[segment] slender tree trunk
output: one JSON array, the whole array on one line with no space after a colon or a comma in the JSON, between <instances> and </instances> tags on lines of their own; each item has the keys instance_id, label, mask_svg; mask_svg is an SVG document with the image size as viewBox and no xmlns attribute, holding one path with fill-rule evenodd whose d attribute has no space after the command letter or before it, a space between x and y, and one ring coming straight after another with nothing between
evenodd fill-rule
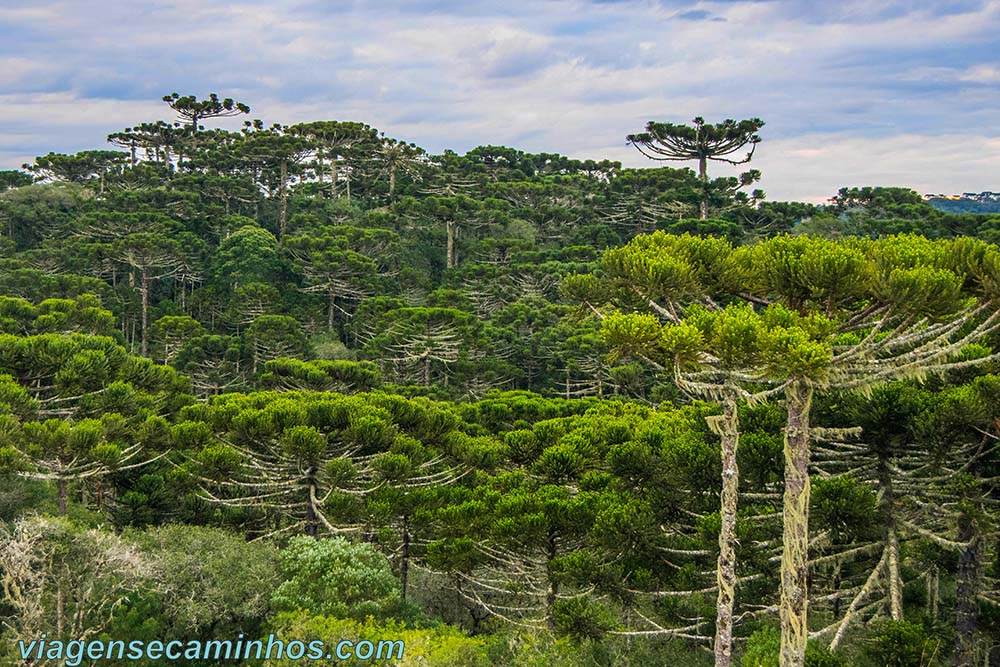
<instances>
[{"instance_id":1,"label":"slender tree trunk","mask_svg":"<svg viewBox=\"0 0 1000 667\"><path fill-rule=\"evenodd\" d=\"M838 561L835 566L832 585L834 591L839 591L842 581L842 563ZM842 600L838 594L832 601L832 608L833 618L836 619L840 617L842 604Z\"/></svg>"},{"instance_id":2,"label":"slender tree trunk","mask_svg":"<svg viewBox=\"0 0 1000 667\"><path fill-rule=\"evenodd\" d=\"M99 476L95 482L94 497L95 509L99 512L103 511L104 507L104 487ZM86 506L86 500L84 500L83 505Z\"/></svg>"},{"instance_id":3,"label":"slender tree trunk","mask_svg":"<svg viewBox=\"0 0 1000 667\"><path fill-rule=\"evenodd\" d=\"M810 445L810 409L813 390L807 382L801 379L792 381L785 391L787 414L787 423L784 440L785 482L783 509L783 550L781 564L781 589L780 612L781 630L780 667L803 667L808 638L808 559L810 486L809 473Z\"/></svg>"},{"instance_id":4,"label":"slender tree trunk","mask_svg":"<svg viewBox=\"0 0 1000 667\"><path fill-rule=\"evenodd\" d=\"M61 477L57 479L58 511L60 516L67 516L68 481L64 478Z\"/></svg>"},{"instance_id":5,"label":"slender tree trunk","mask_svg":"<svg viewBox=\"0 0 1000 667\"><path fill-rule=\"evenodd\" d=\"M554 614L554 609L558 594L558 584L555 579L555 574L553 568L553 563L557 555L557 551L555 535L550 532L548 540L546 559L547 584L546 599L546 622L547 626L550 631L555 631L556 628Z\"/></svg>"},{"instance_id":6,"label":"slender tree trunk","mask_svg":"<svg viewBox=\"0 0 1000 667\"><path fill-rule=\"evenodd\" d=\"M279 232L279 240L284 238L287 220L287 160L282 160L280 164L280 183L279 187L280 205Z\"/></svg>"},{"instance_id":7,"label":"slender tree trunk","mask_svg":"<svg viewBox=\"0 0 1000 667\"><path fill-rule=\"evenodd\" d=\"M56 584L56 635L60 640L64 640L65 618L65 605L64 580L62 576L58 576Z\"/></svg>"},{"instance_id":8,"label":"slender tree trunk","mask_svg":"<svg viewBox=\"0 0 1000 667\"><path fill-rule=\"evenodd\" d=\"M700 218L704 220L708 218L708 186L707 163L707 159L704 155L699 158L699 178L702 190L700 204Z\"/></svg>"},{"instance_id":9,"label":"slender tree trunk","mask_svg":"<svg viewBox=\"0 0 1000 667\"><path fill-rule=\"evenodd\" d=\"M938 616L939 585L939 572L936 565L932 565L927 574L927 592L926 611L929 617L933 622L937 620Z\"/></svg>"},{"instance_id":10,"label":"slender tree trunk","mask_svg":"<svg viewBox=\"0 0 1000 667\"><path fill-rule=\"evenodd\" d=\"M402 545L401 552L401 567L400 567L402 591L402 598L405 603L407 598L410 549L409 515L404 514L403 519Z\"/></svg>"},{"instance_id":11,"label":"slender tree trunk","mask_svg":"<svg viewBox=\"0 0 1000 667\"><path fill-rule=\"evenodd\" d=\"M321 149L317 149L316 159L317 187L319 193L322 198L323 195L323 162L322 151Z\"/></svg>"},{"instance_id":12,"label":"slender tree trunk","mask_svg":"<svg viewBox=\"0 0 1000 667\"><path fill-rule=\"evenodd\" d=\"M328 290L328 331L333 331L334 327L334 320L335 298L336 294L334 289L331 285Z\"/></svg>"},{"instance_id":13,"label":"slender tree trunk","mask_svg":"<svg viewBox=\"0 0 1000 667\"><path fill-rule=\"evenodd\" d=\"M148 324L148 308L149 286L150 279L148 274L148 270L144 268L142 271L140 291L141 297L141 356L147 356L148 350L147 332Z\"/></svg>"},{"instance_id":14,"label":"slender tree trunk","mask_svg":"<svg viewBox=\"0 0 1000 667\"><path fill-rule=\"evenodd\" d=\"M389 199L392 199L394 194L396 177L396 171L394 167L391 167L389 175Z\"/></svg>"},{"instance_id":15,"label":"slender tree trunk","mask_svg":"<svg viewBox=\"0 0 1000 667\"><path fill-rule=\"evenodd\" d=\"M717 581L718 587L716 631L714 649L716 667L728 667L732 664L734 611L736 578L736 524L738 504L739 477L737 459L739 432L737 405L734 398L728 397L723 400L723 416L715 422L721 441L722 471L722 485L720 509L721 526L719 536L719 552L717 568Z\"/></svg>"},{"instance_id":16,"label":"slender tree trunk","mask_svg":"<svg viewBox=\"0 0 1000 667\"><path fill-rule=\"evenodd\" d=\"M446 264L447 268L453 268L455 265L455 229L456 225L453 221L449 220L446 223L447 244L446 255Z\"/></svg>"},{"instance_id":17,"label":"slender tree trunk","mask_svg":"<svg viewBox=\"0 0 1000 667\"><path fill-rule=\"evenodd\" d=\"M331 194L336 194L336 189L338 185L338 180L339 176L338 171L338 163L335 155L331 160Z\"/></svg>"},{"instance_id":18,"label":"slender tree trunk","mask_svg":"<svg viewBox=\"0 0 1000 667\"><path fill-rule=\"evenodd\" d=\"M317 471L316 467L312 466L308 471L306 480L308 489L308 494L306 513L306 534L311 537L316 538L319 532L318 527L318 519L314 503L316 484L315 478Z\"/></svg>"},{"instance_id":19,"label":"slender tree trunk","mask_svg":"<svg viewBox=\"0 0 1000 667\"><path fill-rule=\"evenodd\" d=\"M956 586L956 618L955 625L957 641L953 656L953 667L974 667L979 630L978 607L981 579L982 537L976 519L964 513L959 520L958 540L968 544L960 553Z\"/></svg>"},{"instance_id":20,"label":"slender tree trunk","mask_svg":"<svg viewBox=\"0 0 1000 667\"><path fill-rule=\"evenodd\" d=\"M895 506L895 499L891 476L886 459L880 455L878 469L879 485L881 493L881 512L885 526L886 558L886 574L889 597L889 611L891 619L898 621L903 620L902 603L902 586L899 565L898 531L896 523Z\"/></svg>"}]
</instances>

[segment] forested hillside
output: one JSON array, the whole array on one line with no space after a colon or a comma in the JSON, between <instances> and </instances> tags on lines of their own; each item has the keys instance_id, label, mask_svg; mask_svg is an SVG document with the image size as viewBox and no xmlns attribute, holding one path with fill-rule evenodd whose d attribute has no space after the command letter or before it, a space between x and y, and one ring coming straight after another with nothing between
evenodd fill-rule
<instances>
[{"instance_id":1,"label":"forested hillside","mask_svg":"<svg viewBox=\"0 0 1000 667\"><path fill-rule=\"evenodd\" d=\"M844 188L825 205L769 201L753 186L760 173L718 178L681 166L631 169L614 162L490 146L436 156L360 122L319 121L288 126L250 120L241 132L214 129L214 118L250 114L242 102L166 96L164 117L112 133L106 148L41 156L21 170L0 173L0 665L54 663L20 658L17 639L231 639L247 637L404 639L406 656L394 662L320 660L321 664L693 666L1000 665L1000 366L1000 214L949 214L902 188ZM629 137L640 149L659 140L653 133Z\"/></svg>"}]
</instances>

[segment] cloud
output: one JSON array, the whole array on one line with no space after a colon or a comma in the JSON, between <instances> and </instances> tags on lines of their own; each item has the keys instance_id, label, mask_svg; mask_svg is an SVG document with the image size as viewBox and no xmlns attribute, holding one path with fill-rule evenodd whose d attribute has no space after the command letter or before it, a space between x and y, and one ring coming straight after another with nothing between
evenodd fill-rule
<instances>
[{"instance_id":1,"label":"cloud","mask_svg":"<svg viewBox=\"0 0 1000 667\"><path fill-rule=\"evenodd\" d=\"M212 3L195 0L77 2L9 0L0 8L0 168L16 167L35 155L101 146L107 134L140 121L171 117L160 96L173 91L203 95L213 91L245 101L268 123L335 118L363 121L434 151L503 143L529 150L618 159L637 166L647 164L623 139L652 119L683 123L700 114L710 121L758 116L767 121L755 160L771 199L828 197L844 184L909 182L932 191L971 190L1000 170L980 158L981 146L1000 137L1000 65L992 55L1000 51L1000 1L852 0L822 5L809 1L564 0L530 1L386 0L377 6L309 0L240 0ZM240 121L230 119L213 125L237 127Z\"/></svg>"},{"instance_id":2,"label":"cloud","mask_svg":"<svg viewBox=\"0 0 1000 667\"><path fill-rule=\"evenodd\" d=\"M725 22L724 18L715 15L705 10L688 10L676 14L675 18L688 21L706 21Z\"/></svg>"},{"instance_id":3,"label":"cloud","mask_svg":"<svg viewBox=\"0 0 1000 667\"><path fill-rule=\"evenodd\" d=\"M988 84L995 84L1000 83L1000 66L993 64L984 64L973 65L961 73L958 77L960 81Z\"/></svg>"}]
</instances>

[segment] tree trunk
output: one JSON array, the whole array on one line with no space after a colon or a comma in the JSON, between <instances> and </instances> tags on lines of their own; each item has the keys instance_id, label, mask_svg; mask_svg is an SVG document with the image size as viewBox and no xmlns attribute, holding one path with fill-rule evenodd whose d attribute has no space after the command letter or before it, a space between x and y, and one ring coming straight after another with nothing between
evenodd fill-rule
<instances>
[{"instance_id":1,"label":"tree trunk","mask_svg":"<svg viewBox=\"0 0 1000 667\"><path fill-rule=\"evenodd\" d=\"M319 532L318 527L318 518L314 504L316 484L315 478L317 471L316 467L314 466L308 470L306 481L308 489L308 493L306 513L306 534L311 537L316 538Z\"/></svg>"},{"instance_id":2,"label":"tree trunk","mask_svg":"<svg viewBox=\"0 0 1000 667\"><path fill-rule=\"evenodd\" d=\"M147 330L148 324L148 308L149 286L150 280L148 270L144 268L142 272L140 291L141 297L141 355L145 357L148 352Z\"/></svg>"},{"instance_id":3,"label":"tree trunk","mask_svg":"<svg viewBox=\"0 0 1000 667\"><path fill-rule=\"evenodd\" d=\"M974 667L979 629L978 616L978 598L980 591L981 578L982 538L976 519L964 513L959 520L958 541L969 544L962 551L959 557L956 587L956 618L955 625L957 641L953 657L953 667Z\"/></svg>"},{"instance_id":4,"label":"tree trunk","mask_svg":"<svg viewBox=\"0 0 1000 667\"><path fill-rule=\"evenodd\" d=\"M927 591L926 612L933 623L938 617L939 585L939 573L936 565L932 565L927 574Z\"/></svg>"},{"instance_id":5,"label":"tree trunk","mask_svg":"<svg viewBox=\"0 0 1000 667\"><path fill-rule=\"evenodd\" d=\"M784 442L785 482L783 509L783 550L781 564L781 591L780 610L781 632L780 667L803 667L808 638L808 530L810 491L809 471L810 447L810 409L813 390L803 379L791 381L785 391L787 418Z\"/></svg>"},{"instance_id":6,"label":"tree trunk","mask_svg":"<svg viewBox=\"0 0 1000 667\"><path fill-rule=\"evenodd\" d=\"M700 218L703 220L708 218L708 187L707 164L707 159L704 155L699 158L699 178L702 190L700 204Z\"/></svg>"},{"instance_id":7,"label":"tree trunk","mask_svg":"<svg viewBox=\"0 0 1000 667\"><path fill-rule=\"evenodd\" d=\"M716 631L714 649L716 667L728 667L732 664L734 611L736 578L736 527L739 481L737 454L739 439L738 413L735 399L728 397L723 401L723 416L715 422L721 441L722 473L722 486L720 508L721 527L719 537L719 552L717 568L717 581L718 587Z\"/></svg>"},{"instance_id":8,"label":"tree trunk","mask_svg":"<svg viewBox=\"0 0 1000 667\"><path fill-rule=\"evenodd\" d=\"M455 265L455 223L450 220L446 222L447 246L446 255L446 264L447 268L453 268Z\"/></svg>"},{"instance_id":9,"label":"tree trunk","mask_svg":"<svg viewBox=\"0 0 1000 667\"><path fill-rule=\"evenodd\" d=\"M287 160L282 160L280 164L280 183L279 187L280 205L279 234L279 240L284 238L287 220Z\"/></svg>"},{"instance_id":10,"label":"tree trunk","mask_svg":"<svg viewBox=\"0 0 1000 667\"><path fill-rule=\"evenodd\" d=\"M331 284L328 290L328 331L333 331L334 327L334 320L335 298L336 294L334 289Z\"/></svg>"},{"instance_id":11,"label":"tree trunk","mask_svg":"<svg viewBox=\"0 0 1000 667\"><path fill-rule=\"evenodd\" d=\"M390 201L393 197L395 188L396 172L395 167L391 167L389 175L389 192L388 194Z\"/></svg>"},{"instance_id":12,"label":"tree trunk","mask_svg":"<svg viewBox=\"0 0 1000 667\"><path fill-rule=\"evenodd\" d=\"M403 515L403 526L401 556L401 564L400 568L402 591L402 598L405 603L407 597L410 550L410 542L409 519L408 515Z\"/></svg>"},{"instance_id":13,"label":"tree trunk","mask_svg":"<svg viewBox=\"0 0 1000 667\"><path fill-rule=\"evenodd\" d=\"M63 576L58 576L56 584L56 608L55 612L56 618L56 634L59 640L64 640L65 618L65 602L64 585Z\"/></svg>"},{"instance_id":14,"label":"tree trunk","mask_svg":"<svg viewBox=\"0 0 1000 667\"><path fill-rule=\"evenodd\" d=\"M60 516L67 516L68 483L66 479L61 477L57 479L58 511Z\"/></svg>"},{"instance_id":15,"label":"tree trunk","mask_svg":"<svg viewBox=\"0 0 1000 667\"><path fill-rule=\"evenodd\" d=\"M889 609L890 617L895 621L903 620L902 603L902 586L899 568L899 558L898 533L895 516L895 499L891 476L886 459L880 455L878 469L879 485L881 493L881 512L885 526L886 555L886 574L889 599Z\"/></svg>"},{"instance_id":16,"label":"tree trunk","mask_svg":"<svg viewBox=\"0 0 1000 667\"><path fill-rule=\"evenodd\" d=\"M323 196L323 164L322 149L317 149L316 160L317 189L320 195Z\"/></svg>"},{"instance_id":17,"label":"tree trunk","mask_svg":"<svg viewBox=\"0 0 1000 667\"><path fill-rule=\"evenodd\" d=\"M547 584L546 599L546 622L547 626L550 631L555 631L556 628L554 614L554 609L558 594L558 586L553 569L553 563L557 555L557 551L555 535L550 532L548 540L546 559Z\"/></svg>"}]
</instances>

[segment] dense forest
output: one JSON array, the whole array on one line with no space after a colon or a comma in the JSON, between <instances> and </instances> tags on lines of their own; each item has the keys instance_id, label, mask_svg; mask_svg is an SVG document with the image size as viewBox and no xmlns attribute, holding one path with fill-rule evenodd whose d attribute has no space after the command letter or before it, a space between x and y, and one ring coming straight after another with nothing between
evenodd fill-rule
<instances>
[{"instance_id":1,"label":"dense forest","mask_svg":"<svg viewBox=\"0 0 1000 667\"><path fill-rule=\"evenodd\" d=\"M229 640L246 637L404 639L407 653L396 661L320 660L320 664L789 667L1000 666L1000 353L1000 214L948 213L906 188L843 188L824 205L767 201L753 169L737 177L710 177L711 161L750 162L762 122L654 124L627 139L648 157L700 164L638 168L490 145L436 156L360 122L318 121L287 126L248 119L240 132L207 127L223 116L251 117L242 102L173 94L164 98L164 117L110 134L111 148L45 155L0 178L0 665L49 664L18 654L18 639Z\"/></svg>"}]
</instances>

